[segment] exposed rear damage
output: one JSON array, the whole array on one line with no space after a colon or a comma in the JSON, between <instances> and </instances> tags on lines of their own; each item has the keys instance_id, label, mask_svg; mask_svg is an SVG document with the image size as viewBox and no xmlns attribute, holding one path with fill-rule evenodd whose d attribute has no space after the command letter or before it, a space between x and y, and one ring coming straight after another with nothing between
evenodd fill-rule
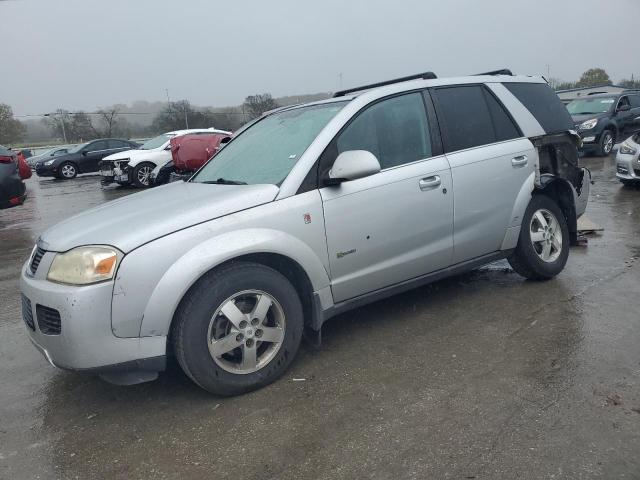
<instances>
[{"instance_id":1,"label":"exposed rear damage","mask_svg":"<svg viewBox=\"0 0 640 480\"><path fill-rule=\"evenodd\" d=\"M582 141L579 136L573 129L565 132L540 136L530 139L538 151L539 161L536 171L535 187L556 198L561 206L568 221L572 244L576 244L577 236L577 220L585 211L589 195L591 180L591 175L588 169L579 166L578 149Z\"/></svg>"}]
</instances>

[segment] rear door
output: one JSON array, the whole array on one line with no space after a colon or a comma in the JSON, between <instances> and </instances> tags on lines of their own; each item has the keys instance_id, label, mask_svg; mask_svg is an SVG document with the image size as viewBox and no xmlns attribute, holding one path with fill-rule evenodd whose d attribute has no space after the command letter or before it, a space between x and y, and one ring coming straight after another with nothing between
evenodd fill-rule
<instances>
[{"instance_id":1,"label":"rear door","mask_svg":"<svg viewBox=\"0 0 640 480\"><path fill-rule=\"evenodd\" d=\"M640 131L640 94L629 95L629 100L631 104L631 111L633 115L632 123L631 128L631 132L629 133L634 133Z\"/></svg>"},{"instance_id":2,"label":"rear door","mask_svg":"<svg viewBox=\"0 0 640 480\"><path fill-rule=\"evenodd\" d=\"M432 92L441 128L446 156L451 167L454 196L454 241L453 264L486 255L499 250L509 227L520 225L520 218L511 218L517 196L530 176L534 174L537 153L529 140L523 137L521 132L504 107L485 85L461 85L434 88Z\"/></svg>"},{"instance_id":3,"label":"rear door","mask_svg":"<svg viewBox=\"0 0 640 480\"><path fill-rule=\"evenodd\" d=\"M441 150L439 135L433 118L428 118L422 92L413 92L380 100L362 110L335 138L321 158L321 174L329 169L339 153L350 150L367 150L376 155L381 165L381 172L371 176L320 189L323 202L327 243L334 300L339 302L449 266L452 253L453 203L450 168Z\"/></svg>"}]
</instances>

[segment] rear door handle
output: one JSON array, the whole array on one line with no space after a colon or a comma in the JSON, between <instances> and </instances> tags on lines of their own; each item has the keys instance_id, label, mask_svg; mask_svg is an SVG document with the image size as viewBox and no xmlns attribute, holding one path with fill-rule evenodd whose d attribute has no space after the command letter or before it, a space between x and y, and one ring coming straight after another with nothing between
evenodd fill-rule
<instances>
[{"instance_id":1,"label":"rear door handle","mask_svg":"<svg viewBox=\"0 0 640 480\"><path fill-rule=\"evenodd\" d=\"M428 190L432 189L441 185L441 180L440 176L437 175L424 178L419 181L419 186L421 190Z\"/></svg>"},{"instance_id":2,"label":"rear door handle","mask_svg":"<svg viewBox=\"0 0 640 480\"><path fill-rule=\"evenodd\" d=\"M526 155L521 155L523 156L519 156L515 157L511 160L512 166L517 167L526 165L528 161L528 159Z\"/></svg>"}]
</instances>

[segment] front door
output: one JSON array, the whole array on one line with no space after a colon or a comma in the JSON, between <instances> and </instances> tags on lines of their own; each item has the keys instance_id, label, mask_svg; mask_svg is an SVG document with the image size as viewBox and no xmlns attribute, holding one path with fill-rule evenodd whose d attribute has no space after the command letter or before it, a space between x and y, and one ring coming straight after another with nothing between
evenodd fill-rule
<instances>
[{"instance_id":1,"label":"front door","mask_svg":"<svg viewBox=\"0 0 640 480\"><path fill-rule=\"evenodd\" d=\"M98 171L98 164L108 153L108 144L106 140L100 140L94 142L87 146L83 152L83 158L80 167L82 173L93 172Z\"/></svg>"},{"instance_id":2,"label":"front door","mask_svg":"<svg viewBox=\"0 0 640 480\"><path fill-rule=\"evenodd\" d=\"M453 202L451 175L447 159L439 153L440 145L439 138L433 140L422 94L415 92L381 100L363 110L355 118L334 140L327 150L333 161L340 152L351 150L368 150L380 160L382 171L372 176L321 188L325 219L325 224L334 300L339 302L446 267L450 264L452 252Z\"/></svg>"}]
</instances>

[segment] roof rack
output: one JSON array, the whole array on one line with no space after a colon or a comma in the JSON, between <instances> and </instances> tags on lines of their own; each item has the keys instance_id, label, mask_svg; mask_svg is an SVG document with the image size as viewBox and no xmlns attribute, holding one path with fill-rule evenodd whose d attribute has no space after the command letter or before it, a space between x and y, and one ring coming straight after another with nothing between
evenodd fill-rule
<instances>
[{"instance_id":1,"label":"roof rack","mask_svg":"<svg viewBox=\"0 0 640 480\"><path fill-rule=\"evenodd\" d=\"M630 89L626 89L621 92L622 93L636 93L640 92L640 88L632 88Z\"/></svg>"},{"instance_id":2,"label":"roof rack","mask_svg":"<svg viewBox=\"0 0 640 480\"><path fill-rule=\"evenodd\" d=\"M498 69L500 70L496 70L482 73L474 74L474 76L488 76L501 75L514 76L514 75L510 69Z\"/></svg>"},{"instance_id":3,"label":"roof rack","mask_svg":"<svg viewBox=\"0 0 640 480\"><path fill-rule=\"evenodd\" d=\"M350 93L374 88L417 79L435 79L438 77L432 72L427 72L423 73L380 82L366 85L354 88L339 91L334 94L333 97L339 97L344 96Z\"/></svg>"}]
</instances>

